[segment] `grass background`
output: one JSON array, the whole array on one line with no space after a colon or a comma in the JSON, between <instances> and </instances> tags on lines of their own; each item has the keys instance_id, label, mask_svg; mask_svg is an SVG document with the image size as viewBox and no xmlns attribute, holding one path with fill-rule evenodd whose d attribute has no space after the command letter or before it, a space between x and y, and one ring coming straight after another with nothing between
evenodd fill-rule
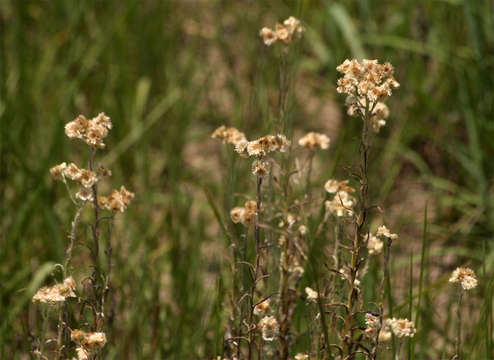
<instances>
[{"instance_id":1,"label":"grass background","mask_svg":"<svg viewBox=\"0 0 494 360\"><path fill-rule=\"evenodd\" d=\"M419 274L422 267L421 307L414 359L450 358L454 341L454 294L446 279L456 264L468 264L478 272L481 285L466 299L465 350L470 359L494 359L492 340L492 301L494 253L491 245L494 227L493 190L494 114L494 2L485 0L233 1L224 0L32 1L0 1L0 123L1 128L0 205L0 358L27 358L41 318L29 299L40 285L52 282L53 264L62 263L73 209L62 185L52 181L47 170L56 163L73 160L82 165L87 159L84 145L67 140L62 126L80 113L92 116L104 110L115 124L99 160L114 171L111 183L116 187L123 184L137 193L129 212L118 218L114 237L115 269L113 280L116 314L107 353L108 359L165 358L179 359L210 358L222 352L225 317L223 304L228 294L228 240L223 237L211 208L214 203L223 219L236 201L232 192L253 193L244 165L238 164L209 137L213 129L225 122L244 130L250 138L270 131L277 103L279 50L265 47L257 36L258 30L294 14L303 21L308 30L291 58L291 90L289 116L295 136L309 130L324 131L332 137L332 149L316 158L314 185L318 190L333 172L344 178L343 165L353 162L360 125L343 113L342 98L335 93L336 68L345 58L364 57L390 61L396 68L396 76L402 87L390 100L391 118L375 143L372 156L371 195L386 211L385 220L402 236L393 251L392 292L397 311L407 316L410 278L414 295L419 294ZM76 277L83 278L88 270L87 229L83 229L74 264ZM428 225L424 261L420 267L424 208L428 202Z\"/></svg>"}]
</instances>

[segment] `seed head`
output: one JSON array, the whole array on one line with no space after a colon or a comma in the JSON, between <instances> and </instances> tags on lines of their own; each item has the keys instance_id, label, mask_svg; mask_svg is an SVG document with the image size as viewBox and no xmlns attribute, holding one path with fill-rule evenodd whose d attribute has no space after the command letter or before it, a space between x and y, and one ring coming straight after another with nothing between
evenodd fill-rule
<instances>
[{"instance_id":1,"label":"seed head","mask_svg":"<svg viewBox=\"0 0 494 360\"><path fill-rule=\"evenodd\" d=\"M412 337L416 334L416 330L414 326L414 322L407 319L399 319L393 318L391 319L387 319L385 323L390 328L394 335L398 337L398 338L407 337Z\"/></svg>"}]
</instances>

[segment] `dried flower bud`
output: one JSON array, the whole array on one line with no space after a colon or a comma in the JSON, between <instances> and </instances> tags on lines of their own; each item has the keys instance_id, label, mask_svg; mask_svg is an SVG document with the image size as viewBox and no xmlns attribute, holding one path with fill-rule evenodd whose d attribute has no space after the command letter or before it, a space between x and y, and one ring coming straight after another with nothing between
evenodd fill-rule
<instances>
[{"instance_id":1,"label":"dried flower bud","mask_svg":"<svg viewBox=\"0 0 494 360\"><path fill-rule=\"evenodd\" d=\"M55 178L53 179L59 180L63 179L64 175L64 172L67 167L67 165L64 161L63 163L57 165L51 168L50 171L51 175Z\"/></svg>"},{"instance_id":2,"label":"dried flower bud","mask_svg":"<svg viewBox=\"0 0 494 360\"><path fill-rule=\"evenodd\" d=\"M81 187L77 193L75 194L76 198L81 200L84 201L93 201L93 193L92 189L84 187Z\"/></svg>"}]
</instances>

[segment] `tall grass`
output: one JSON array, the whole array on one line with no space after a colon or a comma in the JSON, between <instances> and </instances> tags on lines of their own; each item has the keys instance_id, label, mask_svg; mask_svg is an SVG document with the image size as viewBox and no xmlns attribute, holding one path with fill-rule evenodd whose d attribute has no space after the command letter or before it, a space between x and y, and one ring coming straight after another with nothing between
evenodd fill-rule
<instances>
[{"instance_id":1,"label":"tall grass","mask_svg":"<svg viewBox=\"0 0 494 360\"><path fill-rule=\"evenodd\" d=\"M470 264L481 275L479 289L463 304L473 316L464 324L463 353L471 359L492 358L492 304L494 253L491 242L494 225L492 196L494 89L494 3L487 1L438 0L402 1L259 1L253 2L209 1L6 1L0 2L0 224L0 358L25 358L29 353L34 329L43 322L30 301L37 288L53 281L54 264L64 262L71 203L49 177L49 167L66 159L82 160L82 146L69 147L63 136L63 125L79 113L104 111L112 117L114 128L103 163L112 168L114 183L126 183L138 194L132 207L115 225L113 285L116 315L107 354L108 359L163 358L210 358L222 352L226 315L223 310L231 280L229 269L228 211L234 206L233 192L246 193L250 186L244 175L247 167L224 152L221 161L216 161L218 149L208 138L214 127L225 122L258 134L270 132L268 120L278 116L273 109L279 84L279 54L266 50L256 35L260 27L293 14L302 19L308 31L296 54L297 65L288 113L294 134L314 129L328 132L332 139L331 152L315 163L313 182L321 186L328 177L345 175L342 165L350 163L358 140L359 126L341 113L341 99L335 95L336 66L346 58L361 56L388 60L395 65L402 90L389 103L392 115L383 137L375 143L371 157L377 169L370 173L369 184L379 190L374 200L392 210L387 219L406 241L395 243L390 291L395 313L407 314L409 303L409 253L413 253L413 313L419 328L410 355L417 359L434 359L451 355L454 348L455 299L446 278L457 264ZM85 276L84 241L90 234L83 231L73 259L76 275ZM320 258L323 245L319 239L311 239L310 257ZM427 239L421 245L424 204L428 202ZM324 267L308 270L305 281L327 274ZM308 342L301 340L293 349L303 351ZM378 281L371 271L368 282Z\"/></svg>"}]
</instances>

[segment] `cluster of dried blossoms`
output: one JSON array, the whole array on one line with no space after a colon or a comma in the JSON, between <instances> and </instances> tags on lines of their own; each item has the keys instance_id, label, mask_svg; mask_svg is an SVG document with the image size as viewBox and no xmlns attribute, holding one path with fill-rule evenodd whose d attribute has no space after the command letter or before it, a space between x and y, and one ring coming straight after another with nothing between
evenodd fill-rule
<instances>
[{"instance_id":1,"label":"cluster of dried blossoms","mask_svg":"<svg viewBox=\"0 0 494 360\"><path fill-rule=\"evenodd\" d=\"M113 228L111 223L116 212L122 212L126 210L135 195L123 186L118 190L113 190L109 196L98 195L97 183L106 177L111 176L111 171L102 167L95 168L94 157L97 150L105 147L104 140L112 126L110 118L101 113L89 121L86 117L80 115L65 126L65 134L72 139L81 139L90 147L89 164L88 169L78 167L75 163L68 163L64 162L51 168L50 172L54 179L64 181L70 196L77 207L76 214L72 223L72 230L69 236L70 242L67 248L67 259L62 269L65 279L63 283L41 288L32 298L32 302L46 303L53 305L63 303L69 298L75 298L75 282L72 276L66 276L70 271L70 261L81 213L88 202L93 206L95 219L91 226L93 238L92 258L94 271L90 279L90 283L93 288L86 299L84 293L79 294L84 302L93 309L94 321L93 329L98 330L89 334L81 330L72 330L71 338L77 345L76 351L79 360L93 358L94 353L106 344L106 335L101 330L103 326L105 314L104 303L110 286L111 254L110 231L108 232L107 247L105 251L108 267L106 275L101 272L98 258L99 254L99 234L98 227L102 219L98 209L107 209L113 213L107 218L110 222L109 229ZM59 314L57 350L59 356L67 355L70 351L69 344L64 342L69 326L62 319L69 319L68 313L62 316L62 311L69 312L68 307L59 307ZM79 187L73 198L67 179L74 181ZM34 352L42 355L43 344L40 349Z\"/></svg>"},{"instance_id":2,"label":"cluster of dried blossoms","mask_svg":"<svg viewBox=\"0 0 494 360\"><path fill-rule=\"evenodd\" d=\"M372 255L376 255L381 253L383 248L384 244L382 240L384 239L395 240L398 238L398 234L392 234L388 228L384 225L378 227L378 229L375 235L369 233L364 236L364 242L367 246L369 254Z\"/></svg>"},{"instance_id":3,"label":"cluster of dried blossoms","mask_svg":"<svg viewBox=\"0 0 494 360\"><path fill-rule=\"evenodd\" d=\"M338 72L345 74L342 78L338 79L337 92L347 94L346 103L348 107L348 115L355 116L368 117L371 125L374 131L378 132L380 128L386 124L386 120L389 115L389 108L382 102L387 96L391 96L393 90L400 86L394 77L394 67L389 63L379 64L377 60L369 60L365 59L361 62L347 59L344 63L337 67Z\"/></svg>"},{"instance_id":4,"label":"cluster of dried blossoms","mask_svg":"<svg viewBox=\"0 0 494 360\"><path fill-rule=\"evenodd\" d=\"M86 142L90 146L98 148L104 148L105 146L103 140L108 134L112 127L112 124L109 117L108 117L103 113L101 113L92 119L88 120L84 115L80 115L74 120L66 124L65 128L65 132L68 137L80 139Z\"/></svg>"},{"instance_id":5,"label":"cluster of dried blossoms","mask_svg":"<svg viewBox=\"0 0 494 360\"><path fill-rule=\"evenodd\" d=\"M370 313L366 313L365 318L365 322L366 326L365 333L366 336L371 339L375 339L379 330L378 338L380 342L385 342L390 340L393 333L397 338L409 337L413 337L416 332L414 322L404 318L396 319L397 318L386 319L383 323L382 329L380 323L380 318L375 315Z\"/></svg>"},{"instance_id":6,"label":"cluster of dried blossoms","mask_svg":"<svg viewBox=\"0 0 494 360\"><path fill-rule=\"evenodd\" d=\"M463 290L470 290L478 286L478 281L475 274L473 270L468 268L457 267L453 272L449 280L452 283L456 283L460 284Z\"/></svg>"},{"instance_id":7,"label":"cluster of dried blossoms","mask_svg":"<svg viewBox=\"0 0 494 360\"><path fill-rule=\"evenodd\" d=\"M325 184L325 189L328 193L333 195L333 198L330 200L326 200L325 205L327 211L331 214L333 214L338 217L347 216L353 216L353 208L356 203L356 201L354 197L349 194L356 192L355 189L347 185L349 181L348 180L340 181L333 179L329 179Z\"/></svg>"},{"instance_id":8,"label":"cluster of dried blossoms","mask_svg":"<svg viewBox=\"0 0 494 360\"><path fill-rule=\"evenodd\" d=\"M122 185L120 190L113 190L109 196L98 196L97 199L98 205L100 208L104 208L111 211L115 211L124 212L128 207L132 199L134 198L135 194L129 191Z\"/></svg>"},{"instance_id":9,"label":"cluster of dried blossoms","mask_svg":"<svg viewBox=\"0 0 494 360\"><path fill-rule=\"evenodd\" d=\"M234 223L240 223L247 227L253 224L255 220L257 212L257 205L256 201L250 200L245 203L243 207L236 207L231 210L230 213L231 218ZM261 212L264 210L261 206Z\"/></svg>"},{"instance_id":10,"label":"cluster of dried blossoms","mask_svg":"<svg viewBox=\"0 0 494 360\"><path fill-rule=\"evenodd\" d=\"M296 40L300 39L302 35L305 30L300 21L291 15L288 19L284 20L283 24L277 23L274 29L264 27L260 30L259 34L264 41L265 45L270 46L278 42L288 44Z\"/></svg>"},{"instance_id":11,"label":"cluster of dried blossoms","mask_svg":"<svg viewBox=\"0 0 494 360\"><path fill-rule=\"evenodd\" d=\"M78 356L78 360L88 360L95 352L104 347L107 341L105 333L101 332L85 332L81 330L76 329L71 331L71 340L77 344L76 352Z\"/></svg>"},{"instance_id":12,"label":"cluster of dried blossoms","mask_svg":"<svg viewBox=\"0 0 494 360\"><path fill-rule=\"evenodd\" d=\"M325 150L329 148L330 141L329 137L324 134L313 132L309 132L301 138L298 140L299 145L305 148L312 150L317 149L321 149Z\"/></svg>"},{"instance_id":13,"label":"cluster of dried blossoms","mask_svg":"<svg viewBox=\"0 0 494 360\"><path fill-rule=\"evenodd\" d=\"M267 135L252 141L248 141L244 134L235 128L222 125L214 131L211 137L216 139L220 139L223 143L233 145L236 152L243 157L254 157L254 160L252 164L252 173L257 176L264 177L269 173L269 162L265 160L266 156L270 153L275 152L286 152L290 144L285 135L280 134L274 135Z\"/></svg>"},{"instance_id":14,"label":"cluster of dried blossoms","mask_svg":"<svg viewBox=\"0 0 494 360\"><path fill-rule=\"evenodd\" d=\"M67 298L72 297L76 297L75 291L75 282L71 275L70 277L66 278L63 282L50 287L43 287L38 290L32 299L33 302L46 303L53 305L64 302Z\"/></svg>"}]
</instances>

